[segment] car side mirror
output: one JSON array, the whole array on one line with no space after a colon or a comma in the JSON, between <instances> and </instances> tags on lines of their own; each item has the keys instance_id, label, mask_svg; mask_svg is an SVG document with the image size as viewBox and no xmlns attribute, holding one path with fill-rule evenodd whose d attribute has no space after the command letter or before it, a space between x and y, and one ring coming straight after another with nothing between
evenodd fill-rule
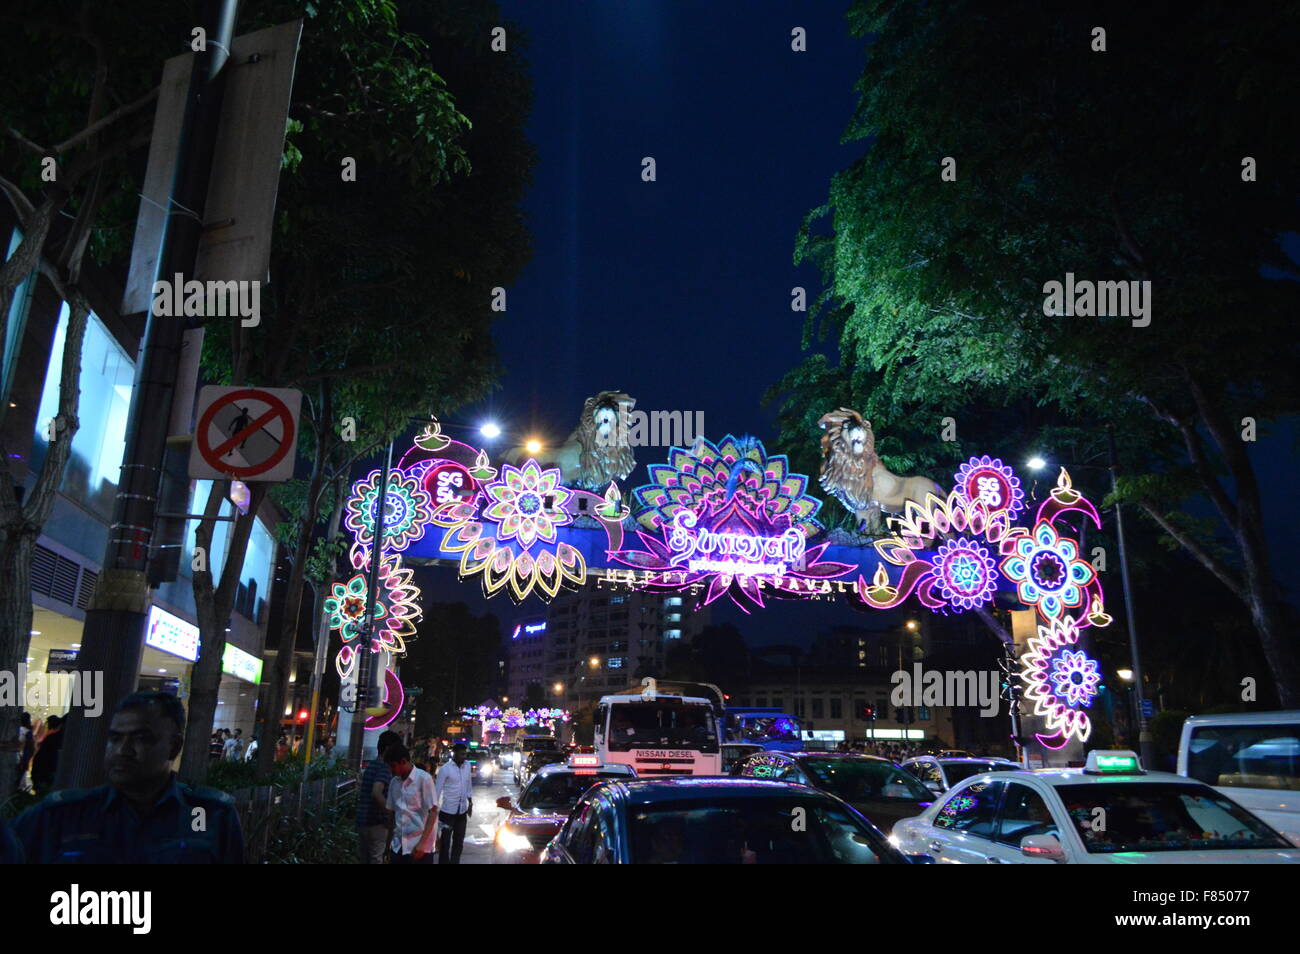
<instances>
[{"instance_id":1,"label":"car side mirror","mask_svg":"<svg viewBox=\"0 0 1300 954\"><path fill-rule=\"evenodd\" d=\"M513 810L513 804L510 796L501 796L496 799L496 804L498 808L509 811Z\"/></svg>"},{"instance_id":2,"label":"car side mirror","mask_svg":"<svg viewBox=\"0 0 1300 954\"><path fill-rule=\"evenodd\" d=\"M1045 859L1060 863L1066 860L1064 849L1056 835L1043 834L1026 836L1020 841L1020 848L1021 854L1027 857Z\"/></svg>"}]
</instances>

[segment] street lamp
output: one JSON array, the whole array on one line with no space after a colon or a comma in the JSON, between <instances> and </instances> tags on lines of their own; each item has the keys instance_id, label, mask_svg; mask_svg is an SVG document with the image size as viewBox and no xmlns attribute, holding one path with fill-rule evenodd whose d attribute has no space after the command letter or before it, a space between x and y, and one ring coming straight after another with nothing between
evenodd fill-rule
<instances>
[{"instance_id":1,"label":"street lamp","mask_svg":"<svg viewBox=\"0 0 1300 954\"><path fill-rule=\"evenodd\" d=\"M483 424L480 428L481 435L489 440L497 438L501 435L501 428L494 422L489 421Z\"/></svg>"},{"instance_id":2,"label":"street lamp","mask_svg":"<svg viewBox=\"0 0 1300 954\"><path fill-rule=\"evenodd\" d=\"M600 664L600 658L597 656L592 656L589 661L590 666L593 668L598 668Z\"/></svg>"},{"instance_id":3,"label":"street lamp","mask_svg":"<svg viewBox=\"0 0 1300 954\"><path fill-rule=\"evenodd\" d=\"M525 448L528 453L535 455L541 451L543 446L537 439L530 439L525 443Z\"/></svg>"},{"instance_id":4,"label":"street lamp","mask_svg":"<svg viewBox=\"0 0 1300 954\"><path fill-rule=\"evenodd\" d=\"M563 692L563 684L559 682L555 682L553 686L553 691L558 695Z\"/></svg>"},{"instance_id":5,"label":"street lamp","mask_svg":"<svg viewBox=\"0 0 1300 954\"><path fill-rule=\"evenodd\" d=\"M1026 462L1026 466L1031 470L1036 472L1041 470L1047 466L1046 461L1041 457L1037 456L1033 456Z\"/></svg>"}]
</instances>

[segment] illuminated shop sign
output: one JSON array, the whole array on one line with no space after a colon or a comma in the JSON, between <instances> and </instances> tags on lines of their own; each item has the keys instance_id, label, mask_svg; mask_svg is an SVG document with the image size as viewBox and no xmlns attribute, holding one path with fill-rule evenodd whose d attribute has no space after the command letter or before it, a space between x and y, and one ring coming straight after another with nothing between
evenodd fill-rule
<instances>
[{"instance_id":1,"label":"illuminated shop sign","mask_svg":"<svg viewBox=\"0 0 1300 954\"><path fill-rule=\"evenodd\" d=\"M200 642L198 627L156 606L151 606L147 622L146 645L193 662L197 660Z\"/></svg>"},{"instance_id":2,"label":"illuminated shop sign","mask_svg":"<svg viewBox=\"0 0 1300 954\"><path fill-rule=\"evenodd\" d=\"M263 660L243 650L227 641L224 646L222 664L222 672L251 683L256 684L260 683L263 667Z\"/></svg>"}]
</instances>

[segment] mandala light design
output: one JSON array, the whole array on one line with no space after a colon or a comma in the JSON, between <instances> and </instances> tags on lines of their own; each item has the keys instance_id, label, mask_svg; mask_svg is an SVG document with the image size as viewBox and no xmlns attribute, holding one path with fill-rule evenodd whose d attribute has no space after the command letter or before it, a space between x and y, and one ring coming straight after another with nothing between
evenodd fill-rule
<instances>
[{"instance_id":1,"label":"mandala light design","mask_svg":"<svg viewBox=\"0 0 1300 954\"><path fill-rule=\"evenodd\" d=\"M556 543L558 528L572 523L573 517L564 508L574 494L560 485L560 472L558 468L543 469L531 458L520 469L508 464L502 465L500 477L485 488L490 504L483 512L484 517L498 524L497 540L502 541L517 539L521 547L527 551L538 540Z\"/></svg>"},{"instance_id":2,"label":"mandala light design","mask_svg":"<svg viewBox=\"0 0 1300 954\"><path fill-rule=\"evenodd\" d=\"M381 562L379 578L380 583L373 616L375 629L372 651L402 654L406 649L406 640L416 635L415 625L422 615L417 603L421 591L412 582L414 571L401 565L399 556L395 555ZM356 665L358 649L353 641L362 633L368 594L367 572L359 568L346 583L334 583L324 605L330 629L339 631L344 644L334 660L340 678L349 679ZM357 563L362 555L354 549L353 560Z\"/></svg>"},{"instance_id":3,"label":"mandala light design","mask_svg":"<svg viewBox=\"0 0 1300 954\"><path fill-rule=\"evenodd\" d=\"M1091 720L1082 709L1090 705L1100 683L1100 675L1096 662L1074 648L1080 636L1079 625L1073 618L1066 617L1038 625L1038 634L1028 640L1028 651L1021 658L1020 678L1025 686L1023 699L1034 703L1034 714L1044 718L1049 734L1036 736L1043 745L1053 749L1062 747L1072 738L1085 743L1091 734Z\"/></svg>"},{"instance_id":4,"label":"mandala light design","mask_svg":"<svg viewBox=\"0 0 1300 954\"><path fill-rule=\"evenodd\" d=\"M395 551L404 550L415 540L423 536L427 524L432 516L432 499L419 480L394 469L390 472L387 492L384 498L384 548ZM364 548L372 545L375 531L381 472L377 470L353 485L352 495L346 503L345 525L353 532L357 545Z\"/></svg>"},{"instance_id":5,"label":"mandala light design","mask_svg":"<svg viewBox=\"0 0 1300 954\"><path fill-rule=\"evenodd\" d=\"M877 609L898 606L914 592L922 605L941 612L971 610L991 601L1000 579L994 555L1002 555L1025 529L1012 526L1007 510L990 511L983 500L970 501L955 490L944 499L930 494L923 505L908 500L903 516L894 519L895 533L873 543L883 560L903 569L897 584L891 584L882 564L878 565L870 585L860 575L856 590L864 602Z\"/></svg>"},{"instance_id":6,"label":"mandala light design","mask_svg":"<svg viewBox=\"0 0 1300 954\"><path fill-rule=\"evenodd\" d=\"M1013 552L1002 561L1001 568L1007 578L1017 584L1018 598L1027 605L1034 606L1043 618L1049 621L1061 618L1065 610L1085 605L1085 595L1096 581L1096 573L1090 563L1080 559L1077 542L1059 535L1051 522L1039 521L1030 534L1021 535L1013 542Z\"/></svg>"},{"instance_id":7,"label":"mandala light design","mask_svg":"<svg viewBox=\"0 0 1300 954\"><path fill-rule=\"evenodd\" d=\"M978 542L962 538L942 544L931 562L935 568L938 593L948 605L964 610L973 609L992 600L998 578L995 561L986 548Z\"/></svg>"},{"instance_id":8,"label":"mandala light design","mask_svg":"<svg viewBox=\"0 0 1300 954\"><path fill-rule=\"evenodd\" d=\"M808 540L824 530L814 518L822 503L806 493L807 477L789 473L785 455L768 456L760 441L728 435L719 445L699 437L691 449L671 448L668 463L649 466L652 483L636 489L638 536L645 549L609 550L611 558L650 574L643 588L653 591L676 591L697 585L708 585L700 605L707 605L726 594L747 613L750 605L764 606L763 588L778 596L809 596L817 585L852 571L849 565L819 560L829 543L809 548Z\"/></svg>"},{"instance_id":9,"label":"mandala light design","mask_svg":"<svg viewBox=\"0 0 1300 954\"><path fill-rule=\"evenodd\" d=\"M571 523L574 516L565 508L578 494L561 486L559 468L542 469L531 459L519 468L503 464L500 477L473 499L446 504L435 510L432 522L447 529L440 546L445 552L460 553L459 571L462 578L480 574L485 595L491 597L506 589L518 603L534 592L548 601L564 587L584 584L588 569L580 551L558 538L556 530Z\"/></svg>"},{"instance_id":10,"label":"mandala light design","mask_svg":"<svg viewBox=\"0 0 1300 954\"><path fill-rule=\"evenodd\" d=\"M981 499L990 514L1004 511L1012 521L1024 508L1024 495L1020 481L1011 468L998 459L985 455L977 458L973 457L960 467L954 477L954 491L965 504Z\"/></svg>"},{"instance_id":11,"label":"mandala light design","mask_svg":"<svg viewBox=\"0 0 1300 954\"><path fill-rule=\"evenodd\" d=\"M1058 697L1064 697L1070 706L1090 706L1101 679L1096 662L1087 657L1082 651L1074 652L1064 650L1053 662L1051 677L1055 692Z\"/></svg>"}]
</instances>

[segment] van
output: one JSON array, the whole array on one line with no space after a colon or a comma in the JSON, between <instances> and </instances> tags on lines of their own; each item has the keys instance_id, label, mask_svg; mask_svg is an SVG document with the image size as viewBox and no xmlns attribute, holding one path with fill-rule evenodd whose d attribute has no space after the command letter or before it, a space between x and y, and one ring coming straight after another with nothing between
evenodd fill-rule
<instances>
[{"instance_id":1,"label":"van","mask_svg":"<svg viewBox=\"0 0 1300 954\"><path fill-rule=\"evenodd\" d=\"M1194 716L1187 719L1183 725L1177 764L1178 773L1212 786L1297 843L1300 836L1300 710Z\"/></svg>"}]
</instances>

